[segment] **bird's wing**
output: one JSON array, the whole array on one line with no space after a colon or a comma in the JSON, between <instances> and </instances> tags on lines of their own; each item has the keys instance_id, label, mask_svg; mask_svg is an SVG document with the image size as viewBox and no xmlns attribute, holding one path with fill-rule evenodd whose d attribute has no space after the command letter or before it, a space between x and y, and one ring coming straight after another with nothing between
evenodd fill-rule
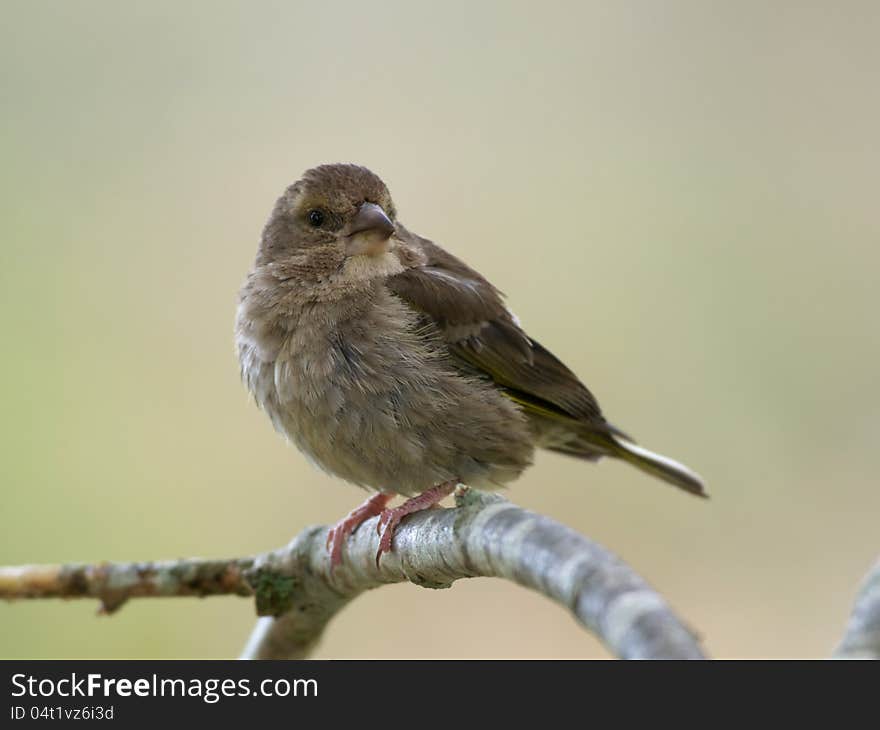
<instances>
[{"instance_id":1,"label":"bird's wing","mask_svg":"<svg viewBox=\"0 0 880 730\"><path fill-rule=\"evenodd\" d=\"M543 445L553 450L592 460L604 455L616 456L653 475L699 496L707 496L701 477L683 465L636 445L631 439L604 419L596 399L574 374L551 353L525 334L516 319L503 303L502 294L481 276L458 259L431 242L408 233L400 225L399 236L410 253L400 255L406 270L388 280L388 288L437 327L451 353L465 370L474 371L493 380L502 391L519 405L544 430L549 423L562 428L563 440Z\"/></svg>"},{"instance_id":2,"label":"bird's wing","mask_svg":"<svg viewBox=\"0 0 880 730\"><path fill-rule=\"evenodd\" d=\"M474 270L435 244L401 228L399 234L403 243L415 253L405 271L389 279L388 288L437 327L453 356L470 369L490 378L529 414L555 420L576 422L604 430L617 431L605 421L595 397L562 362L523 331L516 318L505 306L501 292Z\"/></svg>"}]
</instances>

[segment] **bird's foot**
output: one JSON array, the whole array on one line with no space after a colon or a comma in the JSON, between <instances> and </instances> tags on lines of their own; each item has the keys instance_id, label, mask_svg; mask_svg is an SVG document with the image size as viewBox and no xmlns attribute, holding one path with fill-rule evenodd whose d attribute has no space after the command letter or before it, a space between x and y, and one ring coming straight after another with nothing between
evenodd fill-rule
<instances>
[{"instance_id":1,"label":"bird's foot","mask_svg":"<svg viewBox=\"0 0 880 730\"><path fill-rule=\"evenodd\" d=\"M447 496L453 492L458 484L458 480L451 481L435 486L408 500L396 508L383 510L377 524L377 532L381 535L378 550L376 556L376 562L377 568L383 553L391 552L393 537L396 529L403 517L435 506Z\"/></svg>"},{"instance_id":2,"label":"bird's foot","mask_svg":"<svg viewBox=\"0 0 880 730\"><path fill-rule=\"evenodd\" d=\"M342 548L345 541L350 534L367 519L377 515L382 514L388 502L394 497L390 494L378 493L371 497L341 520L329 530L326 545L330 553L330 568L331 572L342 562Z\"/></svg>"}]
</instances>

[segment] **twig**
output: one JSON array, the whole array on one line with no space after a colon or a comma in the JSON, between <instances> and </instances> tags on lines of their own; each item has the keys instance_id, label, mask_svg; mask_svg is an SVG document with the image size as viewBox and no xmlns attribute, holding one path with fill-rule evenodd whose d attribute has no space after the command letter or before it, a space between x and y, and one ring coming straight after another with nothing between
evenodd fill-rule
<instances>
[{"instance_id":1,"label":"twig","mask_svg":"<svg viewBox=\"0 0 880 730\"><path fill-rule=\"evenodd\" d=\"M378 543L375 518L363 524L348 541L341 566L331 575L325 543L328 530L318 527L305 529L285 548L248 559L224 561L187 560L175 562L119 565L0 568L0 598L96 597L108 612L116 609L129 598L148 596L254 594L260 619L241 657L246 658L299 658L307 656L334 615L362 592L385 584L407 581L429 588L446 588L459 578L482 576L502 577L539 592L565 606L617 656L623 658L699 658L703 655L696 638L674 615L664 600L625 564L602 547L550 519L521 509L499 497L468 490L457 496L458 509L434 509L405 519L396 533L394 552L384 555L378 568L374 562Z\"/></svg>"},{"instance_id":2,"label":"twig","mask_svg":"<svg viewBox=\"0 0 880 730\"><path fill-rule=\"evenodd\" d=\"M878 560L866 576L860 588L842 640L834 652L834 658L867 659L880 659L880 560Z\"/></svg>"},{"instance_id":3,"label":"twig","mask_svg":"<svg viewBox=\"0 0 880 730\"><path fill-rule=\"evenodd\" d=\"M138 563L117 563L49 565L32 565L13 567L0 567L0 597L8 600L46 598L97 598L101 603L101 612L109 614L119 609L129 598L226 595L251 595L252 591L244 576L244 571L254 562L250 559L218 561L187 559L176 561Z\"/></svg>"}]
</instances>

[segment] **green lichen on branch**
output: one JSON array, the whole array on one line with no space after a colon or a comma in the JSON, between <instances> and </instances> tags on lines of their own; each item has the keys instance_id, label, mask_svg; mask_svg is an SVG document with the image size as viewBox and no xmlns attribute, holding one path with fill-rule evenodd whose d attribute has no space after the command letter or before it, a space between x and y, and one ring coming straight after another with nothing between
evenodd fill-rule
<instances>
[{"instance_id":1,"label":"green lichen on branch","mask_svg":"<svg viewBox=\"0 0 880 730\"><path fill-rule=\"evenodd\" d=\"M257 614L261 616L278 616L290 610L293 605L295 593L299 582L295 577L281 575L271 569L263 568L257 568L246 572L245 577L254 592Z\"/></svg>"}]
</instances>

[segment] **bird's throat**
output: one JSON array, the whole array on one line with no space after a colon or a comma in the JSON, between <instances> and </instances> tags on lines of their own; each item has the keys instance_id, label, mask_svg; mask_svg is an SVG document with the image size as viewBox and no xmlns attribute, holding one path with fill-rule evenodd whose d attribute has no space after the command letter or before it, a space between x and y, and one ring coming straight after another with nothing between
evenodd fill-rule
<instances>
[{"instance_id":1,"label":"bird's throat","mask_svg":"<svg viewBox=\"0 0 880 730\"><path fill-rule=\"evenodd\" d=\"M360 254L348 257L343 266L340 277L341 281L354 283L386 278L401 273L404 269L398 257L391 250L387 249L382 253L371 255Z\"/></svg>"}]
</instances>

